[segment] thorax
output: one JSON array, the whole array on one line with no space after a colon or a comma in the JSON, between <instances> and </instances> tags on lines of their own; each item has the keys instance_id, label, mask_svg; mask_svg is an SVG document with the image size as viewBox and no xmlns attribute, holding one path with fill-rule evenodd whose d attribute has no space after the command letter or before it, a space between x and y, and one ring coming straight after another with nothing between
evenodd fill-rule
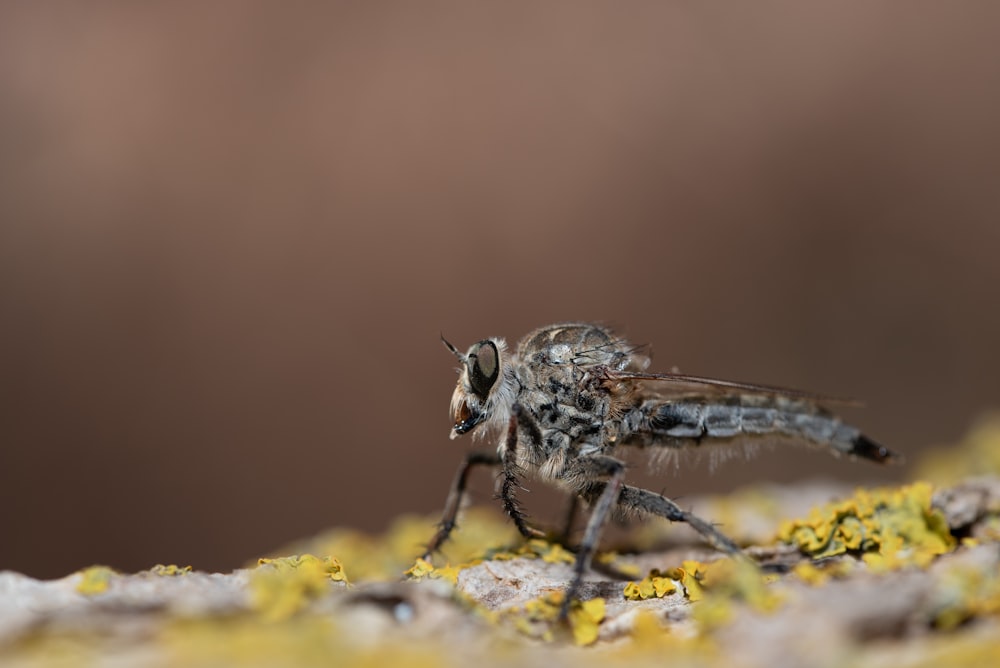
<instances>
[{"instance_id":1,"label":"thorax","mask_svg":"<svg viewBox=\"0 0 1000 668\"><path fill-rule=\"evenodd\" d=\"M554 459L562 459L581 450L599 450L605 447L616 431L617 405L619 400L603 381L603 372L607 369L622 369L629 364L631 356L625 345L602 328L591 325L568 324L549 327L529 334L519 345L514 371L521 389L517 400L531 424L519 425L519 462L527 466L542 466Z\"/></svg>"}]
</instances>

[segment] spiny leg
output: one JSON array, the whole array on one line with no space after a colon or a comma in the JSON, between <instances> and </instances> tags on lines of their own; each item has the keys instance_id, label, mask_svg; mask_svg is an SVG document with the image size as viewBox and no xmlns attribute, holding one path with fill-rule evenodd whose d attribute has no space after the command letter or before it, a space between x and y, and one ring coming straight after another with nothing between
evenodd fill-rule
<instances>
[{"instance_id":1,"label":"spiny leg","mask_svg":"<svg viewBox=\"0 0 1000 668\"><path fill-rule=\"evenodd\" d=\"M501 487L499 495L505 512L512 520L520 533L527 538L543 538L547 534L527 524L527 515L521 510L516 497L516 489L521 488L518 477L520 471L517 463L517 452L518 442L517 435L519 419L526 419L523 410L519 405L515 405L509 422L504 451L504 456L500 459L503 469Z\"/></svg>"},{"instance_id":2,"label":"spiny leg","mask_svg":"<svg viewBox=\"0 0 1000 668\"><path fill-rule=\"evenodd\" d=\"M599 483L604 486L593 507L577 552L572 578L566 590L559 612L559 620L567 620L572 601L578 598L585 572L589 566L598 543L601 533L618 501L619 495L623 487L625 472L625 464L611 457L599 455L580 457L564 473L565 477L587 479L609 477L608 481Z\"/></svg>"},{"instance_id":3,"label":"spiny leg","mask_svg":"<svg viewBox=\"0 0 1000 668\"><path fill-rule=\"evenodd\" d=\"M470 452L466 457L458 469L449 494L438 530L429 543L422 558L429 561L431 557L449 537L456 526L456 520L467 485L468 476L471 469L477 466L487 466L494 467L501 464L500 458L495 454L475 452Z\"/></svg>"},{"instance_id":4,"label":"spiny leg","mask_svg":"<svg viewBox=\"0 0 1000 668\"><path fill-rule=\"evenodd\" d=\"M640 511L655 514L672 521L679 521L687 523L705 538L711 546L720 551L728 554L737 555L742 554L739 546L732 540L720 531L711 523L678 506L675 502L659 494L644 489L626 486L622 490L618 500L620 505Z\"/></svg>"},{"instance_id":5,"label":"spiny leg","mask_svg":"<svg viewBox=\"0 0 1000 668\"><path fill-rule=\"evenodd\" d=\"M742 554L738 545L717 529L714 525L683 509L673 501L657 493L640 488L622 485L618 498L618 505L626 509L660 516L671 521L686 523L701 534L712 547L724 553L736 555ZM607 482L595 482L587 485L582 494L585 498L596 498L606 493Z\"/></svg>"}]
</instances>

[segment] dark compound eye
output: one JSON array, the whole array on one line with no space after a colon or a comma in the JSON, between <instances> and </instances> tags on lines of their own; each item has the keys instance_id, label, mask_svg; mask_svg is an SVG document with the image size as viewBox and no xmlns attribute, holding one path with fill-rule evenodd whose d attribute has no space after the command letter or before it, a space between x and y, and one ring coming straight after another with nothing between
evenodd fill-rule
<instances>
[{"instance_id":1,"label":"dark compound eye","mask_svg":"<svg viewBox=\"0 0 1000 668\"><path fill-rule=\"evenodd\" d=\"M473 391L480 397L485 399L498 376L499 366L499 360L497 348L492 342L487 340L480 343L468 355L469 371L469 382Z\"/></svg>"}]
</instances>

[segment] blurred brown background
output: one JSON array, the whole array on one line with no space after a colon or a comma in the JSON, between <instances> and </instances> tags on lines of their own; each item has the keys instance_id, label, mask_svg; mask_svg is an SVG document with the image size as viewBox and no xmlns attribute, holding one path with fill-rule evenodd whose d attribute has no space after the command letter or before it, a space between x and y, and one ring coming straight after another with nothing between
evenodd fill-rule
<instances>
[{"instance_id":1,"label":"blurred brown background","mask_svg":"<svg viewBox=\"0 0 1000 668\"><path fill-rule=\"evenodd\" d=\"M736 2L534 3L234 3L4 3L0 9L0 566L40 576L58 576L98 561L129 570L169 561L226 571L290 539L339 524L377 530L402 512L437 510L468 441L449 442L447 409L456 363L437 340L441 331L462 348L490 334L516 340L535 326L568 319L601 320L654 347L657 366L860 397L869 408L848 415L875 437L908 454L957 439L978 415L1000 404L997 290L1000 241L1000 4L989 2L740 3ZM663 478L663 489L676 496L807 476L887 480L903 474L795 450L730 464L710 478L705 465ZM491 483L485 475L475 481L479 501L490 503Z\"/></svg>"}]
</instances>

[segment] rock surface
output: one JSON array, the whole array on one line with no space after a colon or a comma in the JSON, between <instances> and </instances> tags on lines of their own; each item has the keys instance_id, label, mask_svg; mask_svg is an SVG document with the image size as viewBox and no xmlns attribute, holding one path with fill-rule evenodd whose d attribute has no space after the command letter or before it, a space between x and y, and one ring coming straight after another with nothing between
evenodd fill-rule
<instances>
[{"instance_id":1,"label":"rock surface","mask_svg":"<svg viewBox=\"0 0 1000 668\"><path fill-rule=\"evenodd\" d=\"M393 550L413 555L404 536L427 529L428 520L401 524L380 540L339 531L297 546L329 557L298 556L263 560L255 567L214 575L166 565L131 575L96 566L55 581L40 581L12 572L0 572L0 666L95 665L348 665L373 662L439 665L540 665L545 664L604 665L613 658L660 665L668 652L672 665L815 666L893 666L974 663L1000 654L1000 479L983 476L932 492L928 484L881 491L858 490L853 497L778 527L782 499L809 496L805 488L755 492L767 503L739 503L742 516L755 515L750 536L740 536L762 568L745 568L697 546L643 536L639 552L604 555L587 578L582 603L574 606L569 629L553 621L574 556L560 546L532 540L503 550L490 540L510 529L498 517L470 512L463 529L450 567L418 563L406 579L391 561ZM787 541L762 541L766 526ZM377 568L370 563L376 554L386 561Z\"/></svg>"}]
</instances>

